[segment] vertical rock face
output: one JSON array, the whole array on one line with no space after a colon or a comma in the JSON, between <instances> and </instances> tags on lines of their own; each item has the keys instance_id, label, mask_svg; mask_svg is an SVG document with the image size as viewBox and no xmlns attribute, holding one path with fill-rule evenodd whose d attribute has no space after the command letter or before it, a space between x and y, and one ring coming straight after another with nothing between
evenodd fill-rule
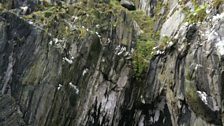
<instances>
[{"instance_id":1,"label":"vertical rock face","mask_svg":"<svg viewBox=\"0 0 224 126\"><path fill-rule=\"evenodd\" d=\"M38 19L27 21L18 17L14 13L6 12L1 14L1 60L1 77L0 82L2 95L14 98L22 114L22 118L26 125L38 126L47 125L59 125L63 126L68 125L118 125L121 114L121 107L124 103L124 100L126 96L125 92L130 88L131 74L131 62L129 57L131 57L132 41L134 41L136 32L131 20L124 11L117 12L115 16L113 13L108 12L98 15L102 11L94 10L89 16L85 17L80 16L84 12L75 12L65 23L58 19L59 24L54 24L48 29L52 34L46 32L44 23L43 28L35 25ZM75 27L68 32L65 28L62 32L64 26L60 25L64 23ZM6 115L6 124L9 123L7 119L8 115ZM2 102L8 102L3 99ZM15 124L19 126L24 124ZM120 22L116 23L118 19Z\"/></svg>"},{"instance_id":2,"label":"vertical rock face","mask_svg":"<svg viewBox=\"0 0 224 126\"><path fill-rule=\"evenodd\" d=\"M152 32L159 32L160 37L156 42L158 46L154 48L154 52L147 52L154 54L148 64L147 71L140 80L136 77L132 60L137 54L133 53L139 40L139 35L145 32L141 25L128 10L124 8L115 1L106 1L64 1L68 3L79 2L73 5L67 5L58 1L58 6L47 5L30 13L29 15L17 13L17 9L0 12L0 125L9 126L132 126L171 125L175 126L190 125L223 125L223 78L224 32L224 15L222 6L223 2L215 1L200 1L196 3L189 1L178 2L174 0L159 1L155 0L146 1L144 0L134 1L137 7L153 18ZM28 1L14 1L11 8L27 5ZM43 1L33 1L36 7ZM6 1L0 1L4 6ZM56 1L46 1L51 4Z\"/></svg>"}]
</instances>

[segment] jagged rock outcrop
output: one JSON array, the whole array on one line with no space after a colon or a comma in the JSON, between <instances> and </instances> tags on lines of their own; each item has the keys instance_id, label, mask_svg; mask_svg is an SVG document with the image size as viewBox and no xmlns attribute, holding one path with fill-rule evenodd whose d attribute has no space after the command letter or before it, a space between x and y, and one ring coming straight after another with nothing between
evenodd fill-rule
<instances>
[{"instance_id":1,"label":"jagged rock outcrop","mask_svg":"<svg viewBox=\"0 0 224 126\"><path fill-rule=\"evenodd\" d=\"M132 42L135 38L135 30L132 24L132 20L128 18L126 12L117 12L117 16L112 13L105 12L104 14L98 15L102 11L97 11L88 17L82 17L83 12L74 11L70 21L65 22L70 25L75 22L74 28L69 31L71 35L66 36L67 29L62 20L57 20L62 24L53 24L49 31L53 28L51 34L43 29L47 27L44 20L41 27L37 26L38 16L33 20L27 21L18 17L14 14L10 12L1 13L1 39L0 43L1 51L0 75L1 91L3 95L10 95L15 99L17 104L20 108L24 122L28 125L63 125L118 125L119 121L112 120L112 118L116 119L120 119L121 107L123 104L122 100L125 96L126 88L130 86L131 75L131 68L130 63L131 49L133 49ZM112 24L117 20L121 21L116 24ZM90 21L96 15L95 20Z\"/></svg>"},{"instance_id":2,"label":"jagged rock outcrop","mask_svg":"<svg viewBox=\"0 0 224 126\"><path fill-rule=\"evenodd\" d=\"M136 8L133 2L132 2L125 0L121 0L120 2L122 6L128 9L129 10L136 10Z\"/></svg>"},{"instance_id":3,"label":"jagged rock outcrop","mask_svg":"<svg viewBox=\"0 0 224 126\"><path fill-rule=\"evenodd\" d=\"M0 117L0 125L9 126L149 126L153 125L176 126L223 125L224 120L223 113L224 109L223 100L223 81L224 77L223 70L224 40L223 42L224 21L223 2L214 0L210 1L201 0L196 3L192 1L186 1L166 0L162 1L152 0L148 1L144 0L135 1L136 7L147 13L142 17L137 13L128 11L115 1L82 1L67 1L63 2L47 1L56 5L44 5L38 0L34 2L34 9L28 13L18 13L17 9L24 5L29 5L27 1L19 1L15 4L11 5L2 2L5 8L14 10L5 11L0 13ZM137 54L139 41L157 43L152 52L145 52L152 55L148 67L144 69L140 78L136 77L135 67L133 63ZM65 5L69 4L74 2L74 5ZM42 8L35 8L35 6L39 6Z\"/></svg>"},{"instance_id":4,"label":"jagged rock outcrop","mask_svg":"<svg viewBox=\"0 0 224 126\"><path fill-rule=\"evenodd\" d=\"M7 95L1 95L0 98L0 109L1 107L0 114L1 112L0 117L1 121L0 125L5 126L9 126L7 125L14 126L19 125L24 126L25 124L22 117L22 114L19 107L16 103L15 98L14 100L11 96Z\"/></svg>"}]
</instances>

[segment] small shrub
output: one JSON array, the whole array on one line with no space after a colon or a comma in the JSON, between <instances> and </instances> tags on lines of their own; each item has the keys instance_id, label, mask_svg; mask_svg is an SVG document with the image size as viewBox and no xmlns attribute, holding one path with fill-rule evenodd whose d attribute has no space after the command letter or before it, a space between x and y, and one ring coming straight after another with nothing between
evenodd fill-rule
<instances>
[{"instance_id":1,"label":"small shrub","mask_svg":"<svg viewBox=\"0 0 224 126\"><path fill-rule=\"evenodd\" d=\"M187 18L186 18L189 23L193 23L202 22L207 16L206 12L207 6L207 4L205 4L203 5L194 9L196 10L194 12L190 12L185 10L185 14L187 14Z\"/></svg>"},{"instance_id":2,"label":"small shrub","mask_svg":"<svg viewBox=\"0 0 224 126\"><path fill-rule=\"evenodd\" d=\"M110 5L114 7L116 7L120 6L120 5L119 1L115 0L110 0Z\"/></svg>"},{"instance_id":3,"label":"small shrub","mask_svg":"<svg viewBox=\"0 0 224 126\"><path fill-rule=\"evenodd\" d=\"M146 13L140 10L135 10L137 11L130 12L129 14L137 23L142 30L146 33L152 33L150 36L152 36L153 33L152 30L153 32L154 28L153 30L155 22L153 18L151 18L145 14Z\"/></svg>"},{"instance_id":4,"label":"small shrub","mask_svg":"<svg viewBox=\"0 0 224 126\"><path fill-rule=\"evenodd\" d=\"M159 43L159 47L160 49L164 49L167 45L170 40L170 37L166 36L165 36L162 38L161 39Z\"/></svg>"},{"instance_id":5,"label":"small shrub","mask_svg":"<svg viewBox=\"0 0 224 126\"><path fill-rule=\"evenodd\" d=\"M149 16L145 14L145 12L138 10L131 12L128 14L136 21L143 33L138 37L136 45L137 43L136 49L133 60L133 64L135 72L135 77L140 81L143 76L146 71L147 73L148 65L149 67L149 62L152 56L153 48L155 47L156 43L159 39L160 34L158 30L158 32L155 32L154 27L156 24L156 20L157 20L159 15L157 14L157 10L154 17L149 17ZM159 14L159 11L158 12Z\"/></svg>"},{"instance_id":6,"label":"small shrub","mask_svg":"<svg viewBox=\"0 0 224 126\"><path fill-rule=\"evenodd\" d=\"M137 44L136 51L135 51L133 63L136 77L138 78L136 79L141 79L142 75L147 71L148 64L150 59L151 59L152 55L153 47L155 47L155 40L147 38L145 37L148 36L144 34L140 36L137 42Z\"/></svg>"}]
</instances>

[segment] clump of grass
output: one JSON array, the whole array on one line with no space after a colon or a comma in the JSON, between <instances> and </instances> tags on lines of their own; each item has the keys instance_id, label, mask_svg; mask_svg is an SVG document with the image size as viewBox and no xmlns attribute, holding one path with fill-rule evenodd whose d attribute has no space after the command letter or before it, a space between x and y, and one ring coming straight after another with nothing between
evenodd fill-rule
<instances>
[{"instance_id":1,"label":"clump of grass","mask_svg":"<svg viewBox=\"0 0 224 126\"><path fill-rule=\"evenodd\" d=\"M154 16L152 17L149 16L144 12L140 10L132 11L134 12L129 12L129 15L134 19L132 20L136 21L142 31L142 35L141 33L137 40L136 49L133 60L133 64L136 78L141 80L145 72L147 72L148 66L149 66L149 62L153 54L153 49L156 45L157 42L159 42L160 35L160 31L155 31L155 29L154 28L157 22L161 15L160 16L160 11L162 7L165 7L167 9L168 6L163 4L162 2L158 2L156 7L154 11ZM161 18L163 23L166 16L165 14L165 16Z\"/></svg>"},{"instance_id":2,"label":"clump of grass","mask_svg":"<svg viewBox=\"0 0 224 126\"><path fill-rule=\"evenodd\" d=\"M165 49L167 46L170 40L171 40L170 37L166 36L164 36L164 38L163 36L159 42L159 47L158 45L159 49Z\"/></svg>"},{"instance_id":3,"label":"clump of grass","mask_svg":"<svg viewBox=\"0 0 224 126\"><path fill-rule=\"evenodd\" d=\"M151 59L152 55L153 47L155 47L157 40L158 42L159 37L157 33L155 32L154 32L155 18L151 18L145 14L145 12L138 10L137 11L131 12L128 14L134 19L132 20L136 21L142 31L142 32L138 37L136 45L136 49L133 60L133 64L135 72L135 75L137 79L141 79L143 74L147 71L149 60Z\"/></svg>"},{"instance_id":4,"label":"clump of grass","mask_svg":"<svg viewBox=\"0 0 224 126\"><path fill-rule=\"evenodd\" d=\"M147 38L143 35L141 36L140 36L137 42L137 45L136 50L134 55L133 66L134 64L135 75L137 79L141 79L142 75L147 71L147 68L149 64L148 65L150 58L151 60L152 55L153 47L155 47L155 40Z\"/></svg>"},{"instance_id":5,"label":"clump of grass","mask_svg":"<svg viewBox=\"0 0 224 126\"><path fill-rule=\"evenodd\" d=\"M206 10L208 7L208 5L207 4L199 5L198 1L196 0L191 0L192 3L194 7L194 11L190 11L190 9L186 7L183 8L183 12L185 13L186 17L186 21L192 24L193 24L204 21L206 19L207 15Z\"/></svg>"},{"instance_id":6,"label":"clump of grass","mask_svg":"<svg viewBox=\"0 0 224 126\"><path fill-rule=\"evenodd\" d=\"M185 8L184 7L184 12L186 16L187 14L186 18L186 21L192 24L193 24L204 21L206 18L207 17L206 10L208 6L209 5L205 4L200 6L196 5L198 6L195 5L195 8L193 12L189 12L191 11Z\"/></svg>"}]
</instances>

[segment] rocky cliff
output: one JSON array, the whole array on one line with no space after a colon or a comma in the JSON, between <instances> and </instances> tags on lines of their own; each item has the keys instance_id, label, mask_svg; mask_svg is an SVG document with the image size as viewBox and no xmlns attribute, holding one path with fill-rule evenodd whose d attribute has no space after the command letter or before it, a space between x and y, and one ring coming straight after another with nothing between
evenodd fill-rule
<instances>
[{"instance_id":1,"label":"rocky cliff","mask_svg":"<svg viewBox=\"0 0 224 126\"><path fill-rule=\"evenodd\" d=\"M224 2L220 0L139 0L132 1L128 0L45 0L0 0L0 102L0 126L208 126L222 126L224 122L224 69L223 65L224 55Z\"/></svg>"}]
</instances>

